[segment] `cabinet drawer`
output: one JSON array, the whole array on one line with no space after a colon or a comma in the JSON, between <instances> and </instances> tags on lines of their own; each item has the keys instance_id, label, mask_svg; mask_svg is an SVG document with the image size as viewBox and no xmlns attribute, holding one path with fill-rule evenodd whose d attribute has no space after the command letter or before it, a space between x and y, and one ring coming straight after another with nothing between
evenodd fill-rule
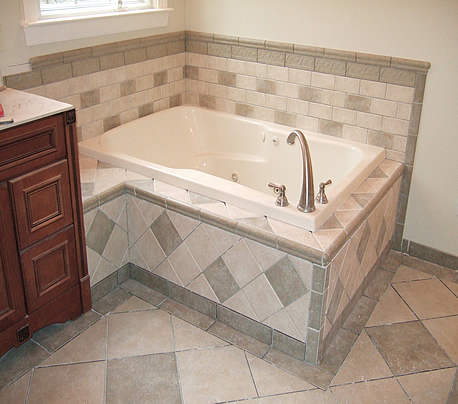
<instances>
[{"instance_id":1,"label":"cabinet drawer","mask_svg":"<svg viewBox=\"0 0 458 404\"><path fill-rule=\"evenodd\" d=\"M73 222L72 209L67 160L59 162L14 179L9 182L12 193L14 205L16 212L16 222L20 249L25 248L51 234L64 228Z\"/></svg>"},{"instance_id":2,"label":"cabinet drawer","mask_svg":"<svg viewBox=\"0 0 458 404\"><path fill-rule=\"evenodd\" d=\"M0 132L0 172L6 171L22 164L29 163L27 169L29 170L44 164L52 162L65 156L66 152L65 139L65 128L63 115L60 115L43 119L26 126L21 126Z\"/></svg>"},{"instance_id":3,"label":"cabinet drawer","mask_svg":"<svg viewBox=\"0 0 458 404\"><path fill-rule=\"evenodd\" d=\"M74 229L72 225L71 227L61 232L56 234L25 251L21 255L21 262L23 275L25 286L28 312L32 313L40 307L57 297L68 289L78 283L78 269L76 254Z\"/></svg>"}]
</instances>

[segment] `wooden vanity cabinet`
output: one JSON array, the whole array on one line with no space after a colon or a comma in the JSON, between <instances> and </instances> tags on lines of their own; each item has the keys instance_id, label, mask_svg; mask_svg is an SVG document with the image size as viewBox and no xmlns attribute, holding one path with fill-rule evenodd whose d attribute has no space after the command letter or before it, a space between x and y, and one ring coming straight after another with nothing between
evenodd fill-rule
<instances>
[{"instance_id":1,"label":"wooden vanity cabinet","mask_svg":"<svg viewBox=\"0 0 458 404\"><path fill-rule=\"evenodd\" d=\"M90 285L86 259L75 123L75 110L65 112L0 131L0 355L29 339L34 332L47 325L75 319L91 308Z\"/></svg>"}]
</instances>

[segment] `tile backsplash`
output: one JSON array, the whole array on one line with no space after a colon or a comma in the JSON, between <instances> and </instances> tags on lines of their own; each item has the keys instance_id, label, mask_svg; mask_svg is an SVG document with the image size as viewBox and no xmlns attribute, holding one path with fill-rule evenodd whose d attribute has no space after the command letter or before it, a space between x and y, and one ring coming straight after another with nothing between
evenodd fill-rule
<instances>
[{"instance_id":1,"label":"tile backsplash","mask_svg":"<svg viewBox=\"0 0 458 404\"><path fill-rule=\"evenodd\" d=\"M426 77L430 64L426 62L346 51L188 31L184 31L80 49L31 58L31 72L4 77L7 86L23 90L73 104L77 111L77 124L79 140L88 139L129 121L164 109L183 104L191 104L312 131L385 148L387 158L404 163L406 168L401 189L393 247L400 250Z\"/></svg>"}]
</instances>

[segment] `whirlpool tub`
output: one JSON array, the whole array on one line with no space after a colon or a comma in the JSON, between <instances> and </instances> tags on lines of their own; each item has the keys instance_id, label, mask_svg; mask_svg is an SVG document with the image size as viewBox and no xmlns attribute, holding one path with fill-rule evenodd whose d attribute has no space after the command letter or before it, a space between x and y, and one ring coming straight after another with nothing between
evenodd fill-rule
<instances>
[{"instance_id":1,"label":"whirlpool tub","mask_svg":"<svg viewBox=\"0 0 458 404\"><path fill-rule=\"evenodd\" d=\"M189 106L181 106L162 111L130 122L91 139L79 143L79 149L82 154L189 190L312 231L317 230L333 213L362 183L385 158L384 149L307 131L303 131L310 149L316 194L320 183L331 179L333 183L325 188L329 203L317 204L314 213L304 213L297 210L302 184L302 158L299 141L292 145L287 145L286 138L294 128L215 111ZM290 204L287 208L275 206L276 197L268 182L286 186L286 194Z\"/></svg>"}]
</instances>

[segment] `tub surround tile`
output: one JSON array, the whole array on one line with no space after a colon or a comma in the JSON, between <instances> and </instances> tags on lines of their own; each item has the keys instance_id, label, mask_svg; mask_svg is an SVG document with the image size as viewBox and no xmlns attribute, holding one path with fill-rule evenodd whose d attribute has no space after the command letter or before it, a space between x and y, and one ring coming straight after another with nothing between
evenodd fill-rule
<instances>
[{"instance_id":1,"label":"tub surround tile","mask_svg":"<svg viewBox=\"0 0 458 404\"><path fill-rule=\"evenodd\" d=\"M318 335L323 339L335 324L329 320L337 321L334 328L340 327L345 307L347 315L351 308L346 305L360 296L364 279L376 261L377 253L384 250L389 240L383 215L393 197L382 198L376 215L365 221L354 230L355 220L346 228L334 217L318 232L281 233L277 236L273 231L298 230L297 228L271 219L256 217L243 217L233 223L233 219L218 219L214 214L199 209L205 204L223 206L228 215L249 216L249 212L228 208L221 202L204 200L204 204L184 205L167 197L163 198L158 189L162 192L182 192L188 196L188 204L193 198L198 202L203 202L202 198L164 183L153 181L155 192L150 194L137 186L145 180L125 182L125 200L119 192L116 196L119 200L110 199L109 193L98 198L104 202L97 210L113 223L118 215L117 229L127 225L129 232L129 250L122 258L158 275L172 287L173 283L180 286L188 285L191 293L186 295L182 289L172 288L174 298L203 311L198 294L216 303L227 303L227 307L240 311L245 315L276 329L278 348L293 353L296 341L303 345L308 333L317 332L315 328L322 328ZM322 258L317 263L335 255L334 250L350 233L352 242L351 254L342 254L343 271L335 293L330 294L323 289L318 311L312 316L315 329L307 328L308 316L301 316L299 311L310 304L311 298L309 291L312 286L312 267L303 264L304 260L289 254L298 255L298 247L308 251L305 256L310 259L313 246L317 246ZM387 172L391 166L393 170L390 176L381 167L371 178L385 183L381 186L367 182L368 197L373 197L388 188L400 173L400 164L388 165L383 166ZM95 253L95 280L118 269L108 259ZM338 212L348 212L347 208L371 209L372 201L363 208L354 200L355 193L349 203L343 205ZM239 271L237 261L252 263L248 266L255 271ZM272 246L267 246L248 238L263 240L267 233L272 240ZM279 278L292 280L288 291L283 291L285 285L277 283ZM260 292L269 297L267 306L258 304ZM319 339L314 344L310 336L309 349L319 349ZM87 217L87 222L93 225L96 215ZM232 281L220 283L214 281L222 277ZM189 264L193 265L194 270L190 272L184 269ZM99 170L108 170L113 168L101 165ZM325 317L327 322L325 335L323 327ZM264 223L269 224L266 234ZM324 247L331 255L323 252ZM245 221L256 226L246 225ZM282 337L286 342L283 348ZM211 225L200 221L209 221ZM352 206L352 199L357 206Z\"/></svg>"}]
</instances>

